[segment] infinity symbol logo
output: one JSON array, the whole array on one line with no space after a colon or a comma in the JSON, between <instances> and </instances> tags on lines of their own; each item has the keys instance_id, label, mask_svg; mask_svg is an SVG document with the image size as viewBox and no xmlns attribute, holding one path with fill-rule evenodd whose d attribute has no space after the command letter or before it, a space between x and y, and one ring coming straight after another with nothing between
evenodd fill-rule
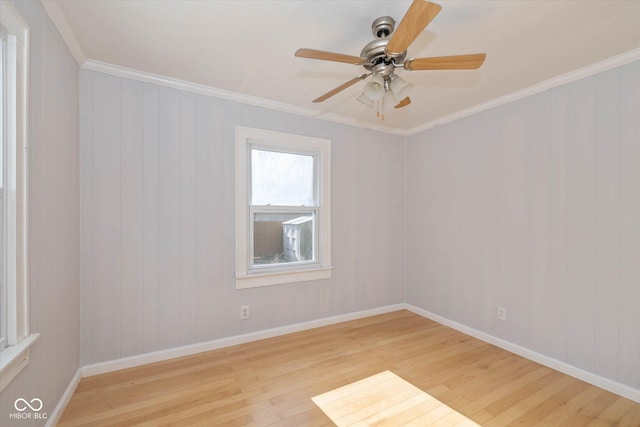
<instances>
[{"instance_id":1,"label":"infinity symbol logo","mask_svg":"<svg viewBox=\"0 0 640 427\"><path fill-rule=\"evenodd\" d=\"M43 401L38 398L33 398L30 402L23 398L18 398L14 403L15 409L21 412L25 411L28 408L35 412L37 412L41 410L43 406Z\"/></svg>"}]
</instances>

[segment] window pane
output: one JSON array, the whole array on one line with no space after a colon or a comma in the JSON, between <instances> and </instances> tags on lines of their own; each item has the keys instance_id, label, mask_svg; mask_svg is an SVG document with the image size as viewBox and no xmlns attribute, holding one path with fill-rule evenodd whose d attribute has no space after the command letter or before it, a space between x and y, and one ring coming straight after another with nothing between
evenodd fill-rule
<instances>
[{"instance_id":1,"label":"window pane","mask_svg":"<svg viewBox=\"0 0 640 427\"><path fill-rule=\"evenodd\" d=\"M252 149L251 156L251 204L256 205L289 206L314 206L314 193L313 189L314 183L314 156L279 152L256 149Z\"/></svg>"},{"instance_id":2,"label":"window pane","mask_svg":"<svg viewBox=\"0 0 640 427\"><path fill-rule=\"evenodd\" d=\"M314 215L309 213L256 213L253 219L254 250L253 259L254 265L279 264L314 260Z\"/></svg>"}]
</instances>

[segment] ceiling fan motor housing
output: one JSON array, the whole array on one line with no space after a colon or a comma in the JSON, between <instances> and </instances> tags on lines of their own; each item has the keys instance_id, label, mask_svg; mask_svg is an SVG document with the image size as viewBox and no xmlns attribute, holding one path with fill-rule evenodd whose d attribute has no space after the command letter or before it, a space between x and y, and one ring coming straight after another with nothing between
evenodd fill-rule
<instances>
[{"instance_id":1,"label":"ceiling fan motor housing","mask_svg":"<svg viewBox=\"0 0 640 427\"><path fill-rule=\"evenodd\" d=\"M399 54L387 54L386 47L389 41L389 36L392 34L395 27L395 20L391 17L385 15L374 20L372 24L372 31L376 39L367 44L362 50L360 56L363 60L363 67L375 75L392 75L394 71L396 64L402 64L406 56L406 51Z\"/></svg>"},{"instance_id":2,"label":"ceiling fan motor housing","mask_svg":"<svg viewBox=\"0 0 640 427\"><path fill-rule=\"evenodd\" d=\"M395 68L396 65L402 64L406 56L406 51L399 54L388 54L386 51L386 47L390 39L376 39L366 45L361 52L360 56L363 60L363 67L375 74L391 74Z\"/></svg>"}]
</instances>

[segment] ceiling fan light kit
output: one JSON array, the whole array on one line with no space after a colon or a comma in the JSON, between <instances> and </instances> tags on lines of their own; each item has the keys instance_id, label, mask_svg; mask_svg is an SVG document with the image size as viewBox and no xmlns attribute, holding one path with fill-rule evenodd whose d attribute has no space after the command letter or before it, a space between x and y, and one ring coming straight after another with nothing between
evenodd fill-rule
<instances>
[{"instance_id":1,"label":"ceiling fan light kit","mask_svg":"<svg viewBox=\"0 0 640 427\"><path fill-rule=\"evenodd\" d=\"M366 84L363 91L363 95L370 99L372 101L378 101L382 99L385 94L385 83L383 77L379 75L375 75L370 82Z\"/></svg>"},{"instance_id":2,"label":"ceiling fan light kit","mask_svg":"<svg viewBox=\"0 0 640 427\"><path fill-rule=\"evenodd\" d=\"M357 102L358 101L367 107L372 108L373 108L375 103L363 93L357 98Z\"/></svg>"},{"instance_id":3,"label":"ceiling fan light kit","mask_svg":"<svg viewBox=\"0 0 640 427\"><path fill-rule=\"evenodd\" d=\"M395 98L398 102L408 96L411 91L414 85L406 81L398 76L394 76L396 77L390 82L390 89L393 94Z\"/></svg>"},{"instance_id":4,"label":"ceiling fan light kit","mask_svg":"<svg viewBox=\"0 0 640 427\"><path fill-rule=\"evenodd\" d=\"M359 57L305 48L296 50L295 57L347 63L364 67L368 72L357 77L330 91L312 102L322 102L352 85L372 75L372 80L365 84L363 93L356 99L369 108L377 107L377 116L384 120L384 110L392 105L397 109L408 105L412 102L408 96L414 85L395 75L395 69L401 67L408 71L421 70L470 70L479 68L485 60L486 54L477 54L407 59L407 50L410 45L443 8L439 5L425 0L414 0L396 29L394 18L387 16L378 17L372 24L372 32L375 38L362 49Z\"/></svg>"}]
</instances>

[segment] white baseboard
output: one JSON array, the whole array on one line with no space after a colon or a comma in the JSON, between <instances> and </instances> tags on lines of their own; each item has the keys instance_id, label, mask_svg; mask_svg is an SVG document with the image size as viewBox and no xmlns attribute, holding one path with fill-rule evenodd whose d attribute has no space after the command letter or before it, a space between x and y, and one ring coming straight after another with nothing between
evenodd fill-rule
<instances>
[{"instance_id":1,"label":"white baseboard","mask_svg":"<svg viewBox=\"0 0 640 427\"><path fill-rule=\"evenodd\" d=\"M86 377L161 361L245 343L329 325L390 312L406 309L405 304L401 303L382 307L350 313L269 329L200 343L123 358L89 365L82 367L82 376Z\"/></svg>"},{"instance_id":2,"label":"white baseboard","mask_svg":"<svg viewBox=\"0 0 640 427\"><path fill-rule=\"evenodd\" d=\"M59 401L55 408L49 415L45 427L53 427L57 424L75 391L82 377L82 368L79 368L76 372Z\"/></svg>"},{"instance_id":3,"label":"white baseboard","mask_svg":"<svg viewBox=\"0 0 640 427\"><path fill-rule=\"evenodd\" d=\"M576 378L634 401L640 404L640 390L584 370L537 352L467 326L420 308L408 304L404 304L404 308L417 314L496 346L558 371Z\"/></svg>"}]
</instances>

